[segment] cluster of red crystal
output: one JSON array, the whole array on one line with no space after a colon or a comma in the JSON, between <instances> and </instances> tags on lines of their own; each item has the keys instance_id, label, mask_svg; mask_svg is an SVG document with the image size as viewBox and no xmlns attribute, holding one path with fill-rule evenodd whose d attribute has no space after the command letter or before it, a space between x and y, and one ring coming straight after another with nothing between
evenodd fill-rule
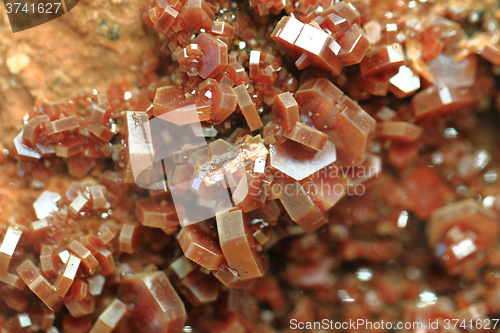
<instances>
[{"instance_id":1,"label":"cluster of red crystal","mask_svg":"<svg viewBox=\"0 0 500 333\"><path fill-rule=\"evenodd\" d=\"M166 39L161 49L163 66L156 60L144 61L139 71L138 88L125 83L113 84L106 94L85 93L68 102L44 102L31 112L10 150L17 163L17 178L39 191L20 200L31 205L26 218L6 216L0 227L0 330L10 332L148 332L253 333L294 332L289 321L310 322L326 319L342 322L352 320L421 322L425 327L430 321L454 319L475 321L497 316L500 306L499 199L498 154L491 124L470 111L486 107L498 91L491 66L474 53L499 66L500 55L494 15L485 15L470 2L465 9L455 2L298 0L251 0L246 3L197 0L144 0L142 8L143 21ZM194 208L174 201L176 195L197 197L196 203L214 210L214 216L196 224L184 224L183 215ZM158 163L155 147L176 142L183 142L168 160ZM470 19L492 28L467 37L460 23ZM172 131L161 132L155 119L171 126ZM59 176L65 166L75 182ZM195 145L182 141L190 135L197 138ZM57 182L49 188L48 173ZM10 196L0 190L3 204ZM297 61L290 67L288 57Z\"/></svg>"},{"instance_id":2,"label":"cluster of red crystal","mask_svg":"<svg viewBox=\"0 0 500 333\"><path fill-rule=\"evenodd\" d=\"M132 96L128 84L117 84L110 87L107 93L98 95L85 93L68 102L45 102L30 113L29 119L24 128L14 139L14 154L20 161L37 161L54 156L66 159L69 174L77 178L82 178L96 167L101 168L95 162L101 158L111 158L116 151L120 149L119 145L111 142L119 130L118 119L122 110L130 109L148 111L151 107L148 90L144 90Z\"/></svg>"},{"instance_id":3,"label":"cluster of red crystal","mask_svg":"<svg viewBox=\"0 0 500 333\"><path fill-rule=\"evenodd\" d=\"M298 69L303 69L312 64L330 71L335 75L339 75L343 67L360 63L370 45L368 40L360 26L360 14L350 2L340 2L330 7L324 8L320 15L313 20L306 24L292 16L284 16L276 26L271 36L277 43L293 55L299 57L295 63ZM388 59L388 62L397 62L402 60ZM376 55L371 57L373 62L381 59L375 60ZM384 56L378 54L379 58ZM382 64L381 68L386 67Z\"/></svg>"}]
</instances>

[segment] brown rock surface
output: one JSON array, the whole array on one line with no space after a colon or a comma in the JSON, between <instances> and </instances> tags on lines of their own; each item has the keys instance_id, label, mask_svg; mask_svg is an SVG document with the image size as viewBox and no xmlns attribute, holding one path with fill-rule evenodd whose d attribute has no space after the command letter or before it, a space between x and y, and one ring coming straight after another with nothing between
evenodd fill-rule
<instances>
[{"instance_id":1,"label":"brown rock surface","mask_svg":"<svg viewBox=\"0 0 500 333\"><path fill-rule=\"evenodd\" d=\"M11 30L4 6L0 6L0 130L2 134L1 143L6 144L12 140L22 123L23 116L29 112L35 103L40 103L43 99L58 100L74 96L86 89L96 89L100 92L105 91L110 83L125 79L133 85L137 80L137 75L141 62L152 57L156 38L144 28L140 14L141 0L114 0L108 1L82 0L74 9L61 17L40 26L13 34Z\"/></svg>"}]
</instances>

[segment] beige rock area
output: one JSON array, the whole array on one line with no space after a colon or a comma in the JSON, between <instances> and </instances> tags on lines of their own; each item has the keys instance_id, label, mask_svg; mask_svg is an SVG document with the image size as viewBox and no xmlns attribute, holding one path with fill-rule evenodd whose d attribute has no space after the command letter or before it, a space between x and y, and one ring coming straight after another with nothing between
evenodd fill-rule
<instances>
[{"instance_id":1,"label":"beige rock area","mask_svg":"<svg viewBox=\"0 0 500 333\"><path fill-rule=\"evenodd\" d=\"M4 5L0 6L0 144L7 145L20 128L25 114L44 99L57 100L67 99L89 89L95 89L103 93L111 82L126 79L133 85L137 79L137 71L141 62L154 56L155 42L156 38L143 24L140 14L141 0L80 0L76 7L66 14L48 23L20 32L12 33Z\"/></svg>"}]
</instances>

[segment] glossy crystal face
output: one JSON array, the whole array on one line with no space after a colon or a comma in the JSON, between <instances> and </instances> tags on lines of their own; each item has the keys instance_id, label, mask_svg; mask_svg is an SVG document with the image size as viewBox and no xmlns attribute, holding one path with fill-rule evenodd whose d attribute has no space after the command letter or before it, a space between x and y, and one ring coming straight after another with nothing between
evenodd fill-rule
<instances>
[{"instance_id":1,"label":"glossy crystal face","mask_svg":"<svg viewBox=\"0 0 500 333\"><path fill-rule=\"evenodd\" d=\"M86 1L76 6L66 1L68 15L43 26L57 30L62 42L69 35L72 43L47 43L47 34L1 36L8 48L0 49L5 66L0 87L0 127L5 133L0 161L0 332L182 333L271 333L352 331L471 332L493 329L500 310L499 268L500 206L498 131L499 4L491 1L418 1L248 0L240 1L184 0L142 0L136 3ZM93 76L108 87L60 96L61 85L86 86ZM23 114L13 125L8 116L11 109L21 109Z\"/></svg>"}]
</instances>

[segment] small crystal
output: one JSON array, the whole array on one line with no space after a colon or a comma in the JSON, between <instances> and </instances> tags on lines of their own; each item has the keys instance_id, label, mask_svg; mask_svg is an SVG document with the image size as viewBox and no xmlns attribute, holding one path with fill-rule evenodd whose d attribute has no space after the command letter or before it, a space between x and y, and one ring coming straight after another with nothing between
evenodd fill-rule
<instances>
[{"instance_id":1,"label":"small crystal","mask_svg":"<svg viewBox=\"0 0 500 333\"><path fill-rule=\"evenodd\" d=\"M228 118L235 109L238 101L237 95L234 91L231 86L220 83L213 79L208 79L199 86L199 91L200 95L204 95L208 92L210 92L209 96L210 96L209 100L211 101L211 111L210 122L216 124L220 124Z\"/></svg>"},{"instance_id":2,"label":"small crystal","mask_svg":"<svg viewBox=\"0 0 500 333\"><path fill-rule=\"evenodd\" d=\"M445 86L439 88L432 86L412 96L412 104L415 116L418 119L422 119L444 114L477 104L478 100L472 89L468 87L462 88L449 88Z\"/></svg>"},{"instance_id":3,"label":"small crystal","mask_svg":"<svg viewBox=\"0 0 500 333\"><path fill-rule=\"evenodd\" d=\"M134 330L143 332L145 331L162 333L173 332L180 332L185 325L186 317L186 311L183 303L163 271L148 273L144 272L124 277L120 284L118 296L124 303L135 305L130 312L128 323Z\"/></svg>"},{"instance_id":4,"label":"small crystal","mask_svg":"<svg viewBox=\"0 0 500 333\"><path fill-rule=\"evenodd\" d=\"M291 177L297 180L301 180L309 176L328 165L336 161L336 147L328 140L321 151L305 151L300 144L292 142L286 142L280 145L271 145L269 149L270 153L270 162L273 167Z\"/></svg>"},{"instance_id":5,"label":"small crystal","mask_svg":"<svg viewBox=\"0 0 500 333\"><path fill-rule=\"evenodd\" d=\"M337 150L338 162L341 166L355 166L360 165L363 161L370 142L375 131L376 121L355 102L348 97L344 95L339 105L340 110L335 129L328 132L329 138L335 146Z\"/></svg>"},{"instance_id":6,"label":"small crystal","mask_svg":"<svg viewBox=\"0 0 500 333\"><path fill-rule=\"evenodd\" d=\"M11 260L22 234L22 231L17 228L10 226L7 231L3 240L0 247L0 276L6 276L8 268Z\"/></svg>"},{"instance_id":7,"label":"small crystal","mask_svg":"<svg viewBox=\"0 0 500 333\"><path fill-rule=\"evenodd\" d=\"M331 82L324 78L317 78L319 79L310 80L300 86L295 94L295 98L300 106L300 110L302 114L307 114L311 119L315 127L321 131L335 127L337 124L336 119L339 111L336 107L341 101L343 94L342 90L341 90Z\"/></svg>"},{"instance_id":8,"label":"small crystal","mask_svg":"<svg viewBox=\"0 0 500 333\"><path fill-rule=\"evenodd\" d=\"M96 259L88 249L79 242L75 240L73 240L68 246L68 250L80 259L82 260L82 263L91 275L92 274L96 271L95 270L99 265L98 261Z\"/></svg>"},{"instance_id":9,"label":"small crystal","mask_svg":"<svg viewBox=\"0 0 500 333\"><path fill-rule=\"evenodd\" d=\"M409 67L405 66L400 66L398 73L389 79L389 83L388 90L392 93L399 98L404 98L411 95L417 91L420 87L420 77L413 72Z\"/></svg>"},{"instance_id":10,"label":"small crystal","mask_svg":"<svg viewBox=\"0 0 500 333\"><path fill-rule=\"evenodd\" d=\"M95 255L95 257L99 263L102 269L102 275L107 276L111 274L115 271L116 267L115 261L114 260L113 255L108 249L102 248Z\"/></svg>"},{"instance_id":11,"label":"small crystal","mask_svg":"<svg viewBox=\"0 0 500 333\"><path fill-rule=\"evenodd\" d=\"M263 125L256 108L255 104L252 100L244 84L241 84L233 89L237 96L238 100L238 105L251 131L254 131L264 126Z\"/></svg>"},{"instance_id":12,"label":"small crystal","mask_svg":"<svg viewBox=\"0 0 500 333\"><path fill-rule=\"evenodd\" d=\"M185 3L181 11L179 16L182 21L188 26L192 26L200 29L204 29L209 32L212 26L215 16L214 14L208 5L204 0L189 0L182 3Z\"/></svg>"},{"instance_id":13,"label":"small crystal","mask_svg":"<svg viewBox=\"0 0 500 333\"><path fill-rule=\"evenodd\" d=\"M346 33L339 38L338 42L341 47L339 58L344 66L348 66L360 63L369 47L369 43L363 31L357 24L353 24Z\"/></svg>"},{"instance_id":14,"label":"small crystal","mask_svg":"<svg viewBox=\"0 0 500 333\"><path fill-rule=\"evenodd\" d=\"M208 225L203 222L186 226L181 229L177 237L177 239L186 257L209 270L218 270L224 261L224 256L216 240L217 235Z\"/></svg>"},{"instance_id":15,"label":"small crystal","mask_svg":"<svg viewBox=\"0 0 500 333\"><path fill-rule=\"evenodd\" d=\"M71 217L76 218L82 211L89 200L82 195L83 194L78 194L76 198L72 201L68 208L68 213Z\"/></svg>"},{"instance_id":16,"label":"small crystal","mask_svg":"<svg viewBox=\"0 0 500 333\"><path fill-rule=\"evenodd\" d=\"M371 45L375 45L382 40L382 27L380 23L375 20L371 20L363 25L363 29L367 32L367 37Z\"/></svg>"},{"instance_id":17,"label":"small crystal","mask_svg":"<svg viewBox=\"0 0 500 333\"><path fill-rule=\"evenodd\" d=\"M377 136L403 142L414 142L419 139L423 131L421 127L407 122L395 121L388 121L377 124Z\"/></svg>"},{"instance_id":18,"label":"small crystal","mask_svg":"<svg viewBox=\"0 0 500 333\"><path fill-rule=\"evenodd\" d=\"M217 227L219 235L220 245L228 264L231 268L237 270L240 275L242 280L250 279L262 276L267 269L267 258L262 254L257 252L256 247L256 242L252 235L247 216L242 211L237 209L223 212L216 215L217 223Z\"/></svg>"},{"instance_id":19,"label":"small crystal","mask_svg":"<svg viewBox=\"0 0 500 333\"><path fill-rule=\"evenodd\" d=\"M126 305L118 299L114 299L99 316L97 320L92 327L89 333L111 333L117 326L120 321L127 315L128 309Z\"/></svg>"},{"instance_id":20,"label":"small crystal","mask_svg":"<svg viewBox=\"0 0 500 333\"><path fill-rule=\"evenodd\" d=\"M93 313L95 309L95 299L91 297L87 297L81 300L77 301L70 302L66 300L64 304L70 314L74 318L78 318L83 317L89 315ZM90 328L90 321L88 327L87 330ZM74 332L74 329L70 330Z\"/></svg>"},{"instance_id":21,"label":"small crystal","mask_svg":"<svg viewBox=\"0 0 500 333\"><path fill-rule=\"evenodd\" d=\"M178 221L175 205L170 203L166 201L155 201L148 199L141 199L136 202L136 206L135 210L138 220L145 226L157 228L163 228L174 227L179 225L179 219Z\"/></svg>"},{"instance_id":22,"label":"small crystal","mask_svg":"<svg viewBox=\"0 0 500 333\"><path fill-rule=\"evenodd\" d=\"M219 286L216 279L211 276L204 273L197 269L197 266L184 257L182 256L170 264L168 271L168 276L180 292L187 298L189 302L195 306L199 306L213 302L218 298Z\"/></svg>"},{"instance_id":23,"label":"small crystal","mask_svg":"<svg viewBox=\"0 0 500 333\"><path fill-rule=\"evenodd\" d=\"M328 222L328 220L317 206L313 202L300 183L296 182L291 184L287 184L280 200L291 219L302 227L307 232L312 232Z\"/></svg>"},{"instance_id":24,"label":"small crystal","mask_svg":"<svg viewBox=\"0 0 500 333\"><path fill-rule=\"evenodd\" d=\"M485 182L490 183L494 183L497 179L498 177L496 172L492 170L488 170L484 175L484 178Z\"/></svg>"},{"instance_id":25,"label":"small crystal","mask_svg":"<svg viewBox=\"0 0 500 333\"><path fill-rule=\"evenodd\" d=\"M337 37L343 35L348 29L350 25L350 23L343 17L335 13L330 13L325 17L324 22L320 26L324 26L329 30Z\"/></svg>"},{"instance_id":26,"label":"small crystal","mask_svg":"<svg viewBox=\"0 0 500 333\"><path fill-rule=\"evenodd\" d=\"M474 243L471 239L466 239L455 245L451 246L451 248L454 254L458 260L460 260L466 257L476 251L477 249Z\"/></svg>"},{"instance_id":27,"label":"small crystal","mask_svg":"<svg viewBox=\"0 0 500 333\"><path fill-rule=\"evenodd\" d=\"M497 214L491 210L485 210L481 204L472 199L469 199L453 203L436 210L432 214L430 224L428 225L429 231L428 236L429 242L432 246L436 246L439 241L452 226L457 225L469 226L478 236L481 240L481 244L487 248L496 243L500 232L500 228L496 222Z\"/></svg>"},{"instance_id":28,"label":"small crystal","mask_svg":"<svg viewBox=\"0 0 500 333\"><path fill-rule=\"evenodd\" d=\"M167 31L171 26L179 14L179 12L170 6L166 6L165 9L161 15L157 20L154 25L154 29L161 33L165 34Z\"/></svg>"},{"instance_id":29,"label":"small crystal","mask_svg":"<svg viewBox=\"0 0 500 333\"><path fill-rule=\"evenodd\" d=\"M404 52L402 47L398 42L393 44L387 45L379 48L373 51L369 52L365 55L360 63L360 70L363 75L371 75L392 70L400 67L405 64L405 59Z\"/></svg>"},{"instance_id":30,"label":"small crystal","mask_svg":"<svg viewBox=\"0 0 500 333\"><path fill-rule=\"evenodd\" d=\"M88 285L85 281L84 283L81 278L76 278L72 284L68 292L65 296L65 300L69 301L70 302L80 301L87 297L88 289Z\"/></svg>"},{"instance_id":31,"label":"small crystal","mask_svg":"<svg viewBox=\"0 0 500 333\"><path fill-rule=\"evenodd\" d=\"M284 136L296 142L300 143L309 148L319 151L323 149L328 139L327 135L311 127L306 125L299 122L296 122L294 127L289 131L285 132Z\"/></svg>"},{"instance_id":32,"label":"small crystal","mask_svg":"<svg viewBox=\"0 0 500 333\"><path fill-rule=\"evenodd\" d=\"M139 225L135 224L130 224L124 223L122 226L119 237L120 251L131 254L135 252L139 249L141 240L140 229Z\"/></svg>"},{"instance_id":33,"label":"small crystal","mask_svg":"<svg viewBox=\"0 0 500 333\"><path fill-rule=\"evenodd\" d=\"M353 4L349 2L338 2L332 6L333 11L342 17L346 18L346 19L349 23L349 25L358 24L359 26L360 22L361 18L360 19L360 14Z\"/></svg>"},{"instance_id":34,"label":"small crystal","mask_svg":"<svg viewBox=\"0 0 500 333\"><path fill-rule=\"evenodd\" d=\"M103 275L99 274L96 275L88 279L88 290L90 295L95 296L101 295L101 294L103 290L106 279Z\"/></svg>"},{"instance_id":35,"label":"small crystal","mask_svg":"<svg viewBox=\"0 0 500 333\"><path fill-rule=\"evenodd\" d=\"M205 59L202 62L199 71L199 76L205 79L215 77L224 67L228 65L227 45L223 42L217 38L212 35L206 33L202 33L191 42L199 45L204 55L206 55Z\"/></svg>"},{"instance_id":36,"label":"small crystal","mask_svg":"<svg viewBox=\"0 0 500 333\"><path fill-rule=\"evenodd\" d=\"M71 254L69 258L63 273L59 277L55 283L54 287L55 287L56 292L59 296L64 297L70 288L75 278L76 274L82 260Z\"/></svg>"},{"instance_id":37,"label":"small crystal","mask_svg":"<svg viewBox=\"0 0 500 333\"><path fill-rule=\"evenodd\" d=\"M23 129L13 140L15 151L20 160L39 160L41 157L40 153L33 149L32 149L23 143L22 138L24 131Z\"/></svg>"},{"instance_id":38,"label":"small crystal","mask_svg":"<svg viewBox=\"0 0 500 333\"><path fill-rule=\"evenodd\" d=\"M53 310L58 310L62 305L62 299L56 292L50 283L42 276L40 274L33 263L28 259L17 267L16 271L29 288L34 292L47 307Z\"/></svg>"},{"instance_id":39,"label":"small crystal","mask_svg":"<svg viewBox=\"0 0 500 333\"><path fill-rule=\"evenodd\" d=\"M46 218L49 214L53 212L58 211L57 203L61 198L60 194L55 192L47 191L43 191L42 193L33 204L33 207L35 211L36 215L39 220Z\"/></svg>"},{"instance_id":40,"label":"small crystal","mask_svg":"<svg viewBox=\"0 0 500 333\"><path fill-rule=\"evenodd\" d=\"M0 282L4 283L9 286L16 289L20 290L24 290L26 286L24 282L22 281L20 277L13 274L7 272L4 276L0 276Z\"/></svg>"},{"instance_id":41,"label":"small crystal","mask_svg":"<svg viewBox=\"0 0 500 333\"><path fill-rule=\"evenodd\" d=\"M273 113L277 119L279 124L286 130L290 130L294 128L295 123L300 120L299 116L299 112L298 105L296 101L289 91L288 92L277 95L275 102L273 105Z\"/></svg>"}]
</instances>

